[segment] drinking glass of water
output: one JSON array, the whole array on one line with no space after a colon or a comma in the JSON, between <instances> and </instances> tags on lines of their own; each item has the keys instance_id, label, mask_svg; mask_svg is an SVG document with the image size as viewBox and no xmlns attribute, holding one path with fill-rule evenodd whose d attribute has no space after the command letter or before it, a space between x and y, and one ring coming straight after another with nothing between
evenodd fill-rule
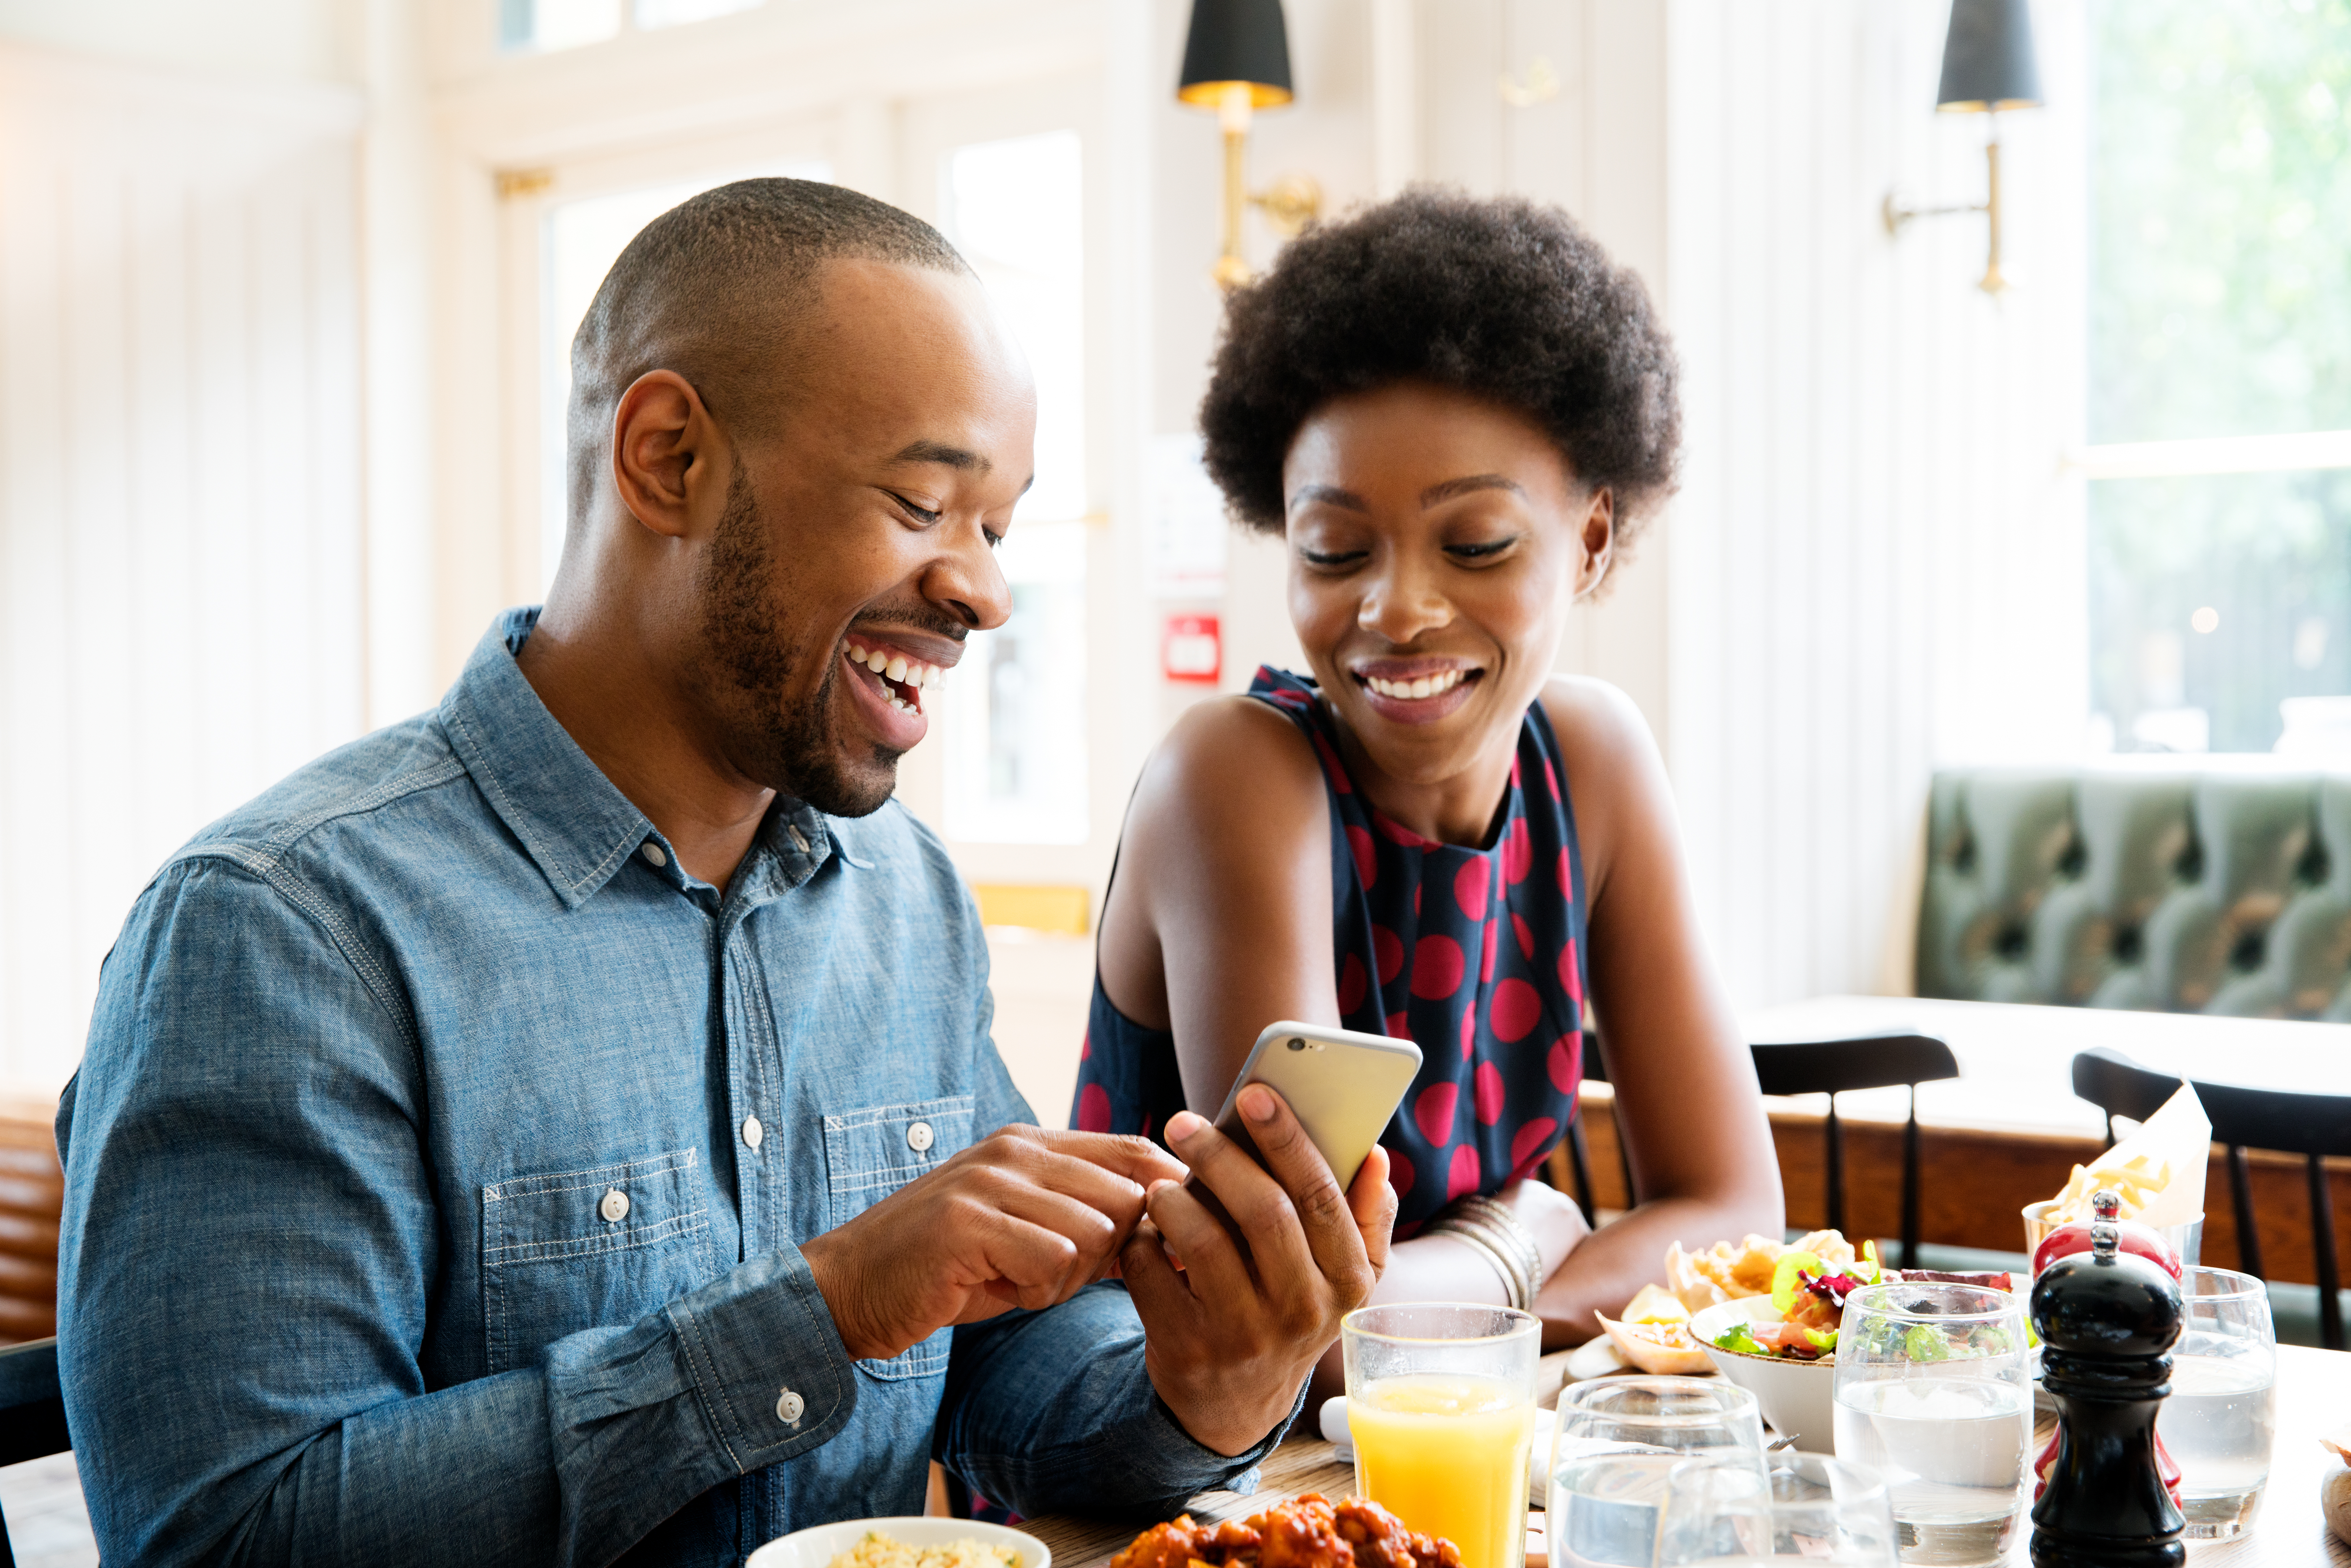
<instances>
[{"instance_id":1,"label":"drinking glass of water","mask_svg":"<svg viewBox=\"0 0 2351 1568\"><path fill-rule=\"evenodd\" d=\"M2181 1500L2189 1540L2227 1540L2247 1532L2253 1527L2270 1463L2274 1425L2275 1338L2269 1300L2262 1280L2235 1270L2192 1266L2184 1270L2181 1282L2187 1322L2174 1351L2169 1396L2158 1411L2157 1432L2181 1470Z\"/></svg>"},{"instance_id":2,"label":"drinking glass of water","mask_svg":"<svg viewBox=\"0 0 2351 1568\"><path fill-rule=\"evenodd\" d=\"M1653 1376L1602 1379L1571 1385L1558 1402L1544 1527L1552 1568L1651 1568L1658 1562L1660 1529L1674 1467L1694 1459L1719 1459L1743 1469L1763 1484L1763 1435L1759 1406L1751 1392L1719 1380Z\"/></svg>"},{"instance_id":3,"label":"drinking glass of water","mask_svg":"<svg viewBox=\"0 0 2351 1568\"><path fill-rule=\"evenodd\" d=\"M1838 1336L1833 1387L1835 1456L1876 1470L1887 1483L1902 1562L1954 1565L1997 1563L2012 1544L2029 1500L2029 1457L2032 1416L2022 1297L2011 1292L1959 1284L1918 1282L1865 1287L1847 1295Z\"/></svg>"},{"instance_id":4,"label":"drinking glass of water","mask_svg":"<svg viewBox=\"0 0 2351 1568\"><path fill-rule=\"evenodd\" d=\"M1658 1558L1660 1568L1832 1564L1844 1568L1895 1568L1895 1527L1885 1481L1870 1469L1823 1456L1783 1453L1771 1456L1770 1470L1760 1475L1751 1465L1719 1460L1685 1461L1670 1471Z\"/></svg>"}]
</instances>

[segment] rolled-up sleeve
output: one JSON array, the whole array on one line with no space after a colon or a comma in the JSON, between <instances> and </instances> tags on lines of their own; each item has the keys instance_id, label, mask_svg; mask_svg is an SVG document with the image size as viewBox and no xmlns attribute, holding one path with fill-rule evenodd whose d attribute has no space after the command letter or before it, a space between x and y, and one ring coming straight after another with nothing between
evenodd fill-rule
<instances>
[{"instance_id":1,"label":"rolled-up sleeve","mask_svg":"<svg viewBox=\"0 0 2351 1568\"><path fill-rule=\"evenodd\" d=\"M433 1390L418 1361L444 1245L426 1156L430 1107L402 997L333 912L232 862L203 858L173 865L142 896L106 967L85 1062L59 1118L68 1172L59 1282L60 1369L93 1525L107 1560L152 1563L316 1561L339 1563L608 1563L711 1486L821 1446L851 1419L856 1378L803 1258L787 1245L638 1321L560 1338L531 1366Z\"/></svg>"},{"instance_id":2,"label":"rolled-up sleeve","mask_svg":"<svg viewBox=\"0 0 2351 1568\"><path fill-rule=\"evenodd\" d=\"M1047 1312L1013 1314L956 1330L946 1397L935 1437L934 1456L976 1490L1026 1515L1057 1511L1169 1518L1199 1491L1223 1487L1249 1490L1250 1472L1284 1436L1305 1400L1302 1382L1289 1417L1257 1447L1236 1458L1220 1455L1194 1440L1154 1389L1144 1365L1144 1332L1123 1287L1106 1281Z\"/></svg>"}]
</instances>

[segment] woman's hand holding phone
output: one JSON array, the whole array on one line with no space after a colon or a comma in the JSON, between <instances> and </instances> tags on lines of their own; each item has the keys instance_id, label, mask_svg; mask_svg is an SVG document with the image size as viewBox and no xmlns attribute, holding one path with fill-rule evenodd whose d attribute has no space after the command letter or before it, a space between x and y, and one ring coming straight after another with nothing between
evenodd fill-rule
<instances>
[{"instance_id":1,"label":"woman's hand holding phone","mask_svg":"<svg viewBox=\"0 0 2351 1568\"><path fill-rule=\"evenodd\" d=\"M1171 1118L1165 1132L1170 1147L1189 1167L1199 1192L1170 1179L1151 1186L1144 1213L1123 1251L1121 1270L1146 1333L1145 1365L1156 1390L1194 1438L1223 1455L1243 1453L1287 1416L1317 1359L1337 1337L1341 1318L1368 1300L1386 1263L1395 1207L1384 1151L1374 1146L1343 1193L1325 1159L1280 1096L1262 1084L1248 1084L1235 1101L1264 1166L1198 1115L1186 1112Z\"/></svg>"}]
</instances>

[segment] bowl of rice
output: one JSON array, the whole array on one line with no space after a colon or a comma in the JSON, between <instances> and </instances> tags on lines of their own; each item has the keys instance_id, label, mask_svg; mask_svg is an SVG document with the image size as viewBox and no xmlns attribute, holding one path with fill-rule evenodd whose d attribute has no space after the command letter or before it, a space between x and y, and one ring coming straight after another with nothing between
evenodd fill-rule
<instances>
[{"instance_id":1,"label":"bowl of rice","mask_svg":"<svg viewBox=\"0 0 2351 1568\"><path fill-rule=\"evenodd\" d=\"M766 1544L751 1554L745 1568L1050 1568L1051 1553L1042 1542L1019 1530L975 1521L928 1517L899 1517L841 1521L799 1530Z\"/></svg>"}]
</instances>

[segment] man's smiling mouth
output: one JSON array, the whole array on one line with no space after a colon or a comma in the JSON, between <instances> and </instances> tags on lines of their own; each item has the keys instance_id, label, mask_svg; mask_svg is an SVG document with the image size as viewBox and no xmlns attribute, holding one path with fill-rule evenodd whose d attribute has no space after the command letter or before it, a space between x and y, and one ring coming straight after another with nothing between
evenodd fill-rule
<instances>
[{"instance_id":1,"label":"man's smiling mouth","mask_svg":"<svg viewBox=\"0 0 2351 1568\"><path fill-rule=\"evenodd\" d=\"M910 715L922 713L921 691L937 687L945 679L946 670L881 644L851 638L846 644L844 656L849 664L880 687L885 703Z\"/></svg>"}]
</instances>

